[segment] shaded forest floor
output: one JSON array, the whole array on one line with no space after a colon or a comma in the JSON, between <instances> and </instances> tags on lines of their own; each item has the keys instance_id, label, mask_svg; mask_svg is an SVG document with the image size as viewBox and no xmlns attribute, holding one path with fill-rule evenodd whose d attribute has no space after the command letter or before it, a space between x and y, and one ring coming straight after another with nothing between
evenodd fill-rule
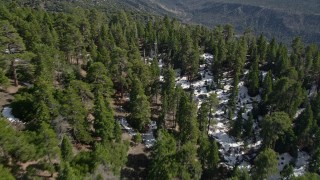
<instances>
[{"instance_id":1,"label":"shaded forest floor","mask_svg":"<svg viewBox=\"0 0 320 180\"><path fill-rule=\"evenodd\" d=\"M10 104L10 103L14 98L13 96L22 86L19 85L18 87L12 85L14 84L12 82L11 85L9 87L5 88L0 88L0 109L2 112L3 107L9 104Z\"/></svg>"},{"instance_id":2,"label":"shaded forest floor","mask_svg":"<svg viewBox=\"0 0 320 180\"><path fill-rule=\"evenodd\" d=\"M130 146L128 153L128 160L125 167L122 169L121 174L121 179L146 179L147 175L147 168L150 163L150 161L149 157L150 153L143 143L138 143L140 144L135 144L131 141ZM131 136L127 133L123 133L122 137L123 137L124 140L131 140L131 138Z\"/></svg>"}]
</instances>

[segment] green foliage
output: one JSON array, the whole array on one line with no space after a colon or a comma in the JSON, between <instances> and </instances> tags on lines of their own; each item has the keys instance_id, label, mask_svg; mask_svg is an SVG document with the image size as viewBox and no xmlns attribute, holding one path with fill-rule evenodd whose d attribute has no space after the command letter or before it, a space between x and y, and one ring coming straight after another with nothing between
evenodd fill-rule
<instances>
[{"instance_id":1,"label":"green foliage","mask_svg":"<svg viewBox=\"0 0 320 180\"><path fill-rule=\"evenodd\" d=\"M149 172L149 176L147 176L151 179L160 179L158 180L167 179L172 179L177 176L178 165L175 159L176 149L176 142L174 138L174 137L164 130L160 130L158 134L158 138L151 156L152 156L152 163Z\"/></svg>"},{"instance_id":2,"label":"green foliage","mask_svg":"<svg viewBox=\"0 0 320 180\"><path fill-rule=\"evenodd\" d=\"M307 172L307 173L304 174L304 175L293 178L295 180L318 180L320 177L318 174L314 173Z\"/></svg>"},{"instance_id":3,"label":"green foliage","mask_svg":"<svg viewBox=\"0 0 320 180\"><path fill-rule=\"evenodd\" d=\"M54 131L50 127L47 123L43 122L42 121L40 128L37 133L37 136L35 140L37 144L37 154L38 154L44 157L44 163L48 163L51 166L53 166L52 161L55 159L60 159L61 151L60 153L59 142Z\"/></svg>"},{"instance_id":4,"label":"green foliage","mask_svg":"<svg viewBox=\"0 0 320 180\"><path fill-rule=\"evenodd\" d=\"M38 178L37 173L46 170L52 174L60 167L58 179L106 178L98 175L100 167L107 169L118 177L127 160L128 142L121 141L121 127L115 121L111 103L113 97L122 97L113 103L127 103L126 95L130 91L129 106L129 122L140 131L145 131L151 117L159 117L158 140L151 154L152 159L149 173L150 179L201 179L214 174L219 161L218 146L216 142L208 139L207 134L219 101L216 94L212 94L203 102L197 114L197 107L191 96L176 84L176 73L174 69L182 69L181 73L191 81L198 77L199 65L204 60L199 58L202 52L211 52L214 56L211 69L213 76L212 88L222 88L222 78L225 72L234 77L229 102L229 116L232 120L237 108L239 80L245 81L251 96L260 95L262 100L258 111L257 103L253 103L254 110L247 121L242 118L243 110L238 111L238 116L232 129L234 136L248 140L253 134L253 117L268 114L261 122L263 142L264 147L274 147L279 152L289 152L294 155L297 150L297 145L311 149L312 157L309 166L310 171L317 172L318 148L320 134L317 126L320 122L320 98L309 96L311 104L303 104L306 109L294 122L293 127L290 118L294 117L298 108L303 102L307 102L306 90L319 85L320 65L320 54L316 45L304 46L302 39L296 38L292 44L292 50L283 44L279 45L274 39L269 42L262 34L256 39L252 32L246 31L243 37L236 38L234 29L231 25L219 26L212 30L205 27L183 24L167 17L159 18L138 12L111 10L105 4L112 6L111 2L104 2L95 7L93 3L88 1L66 2L34 1L24 0L9 2L1 0L0 13L0 83L3 88L9 84L9 76L14 78L16 86L20 80L33 85L19 89L11 105L14 115L26 123L24 128L18 131L5 121L0 119L0 140L1 148L0 159L4 166L0 166L0 173L10 171L17 173L21 162L36 161L40 163L28 167L25 178ZM258 156L253 174L259 179L267 177L272 172L274 153L267 149ZM249 179L248 173L235 170L234 179ZM87 152L81 151L75 155L71 149L76 143L81 147L87 147ZM162 110L155 108L151 115L151 103L155 97ZM263 81L260 76L259 69L269 71ZM165 130L167 122L172 122L173 128L170 133ZM250 68L248 75L243 76L244 68ZM141 134L135 137L135 142L141 142ZM163 63L160 70L158 58ZM160 93L161 103L157 100ZM158 78L163 75L163 82ZM150 57L155 59L149 62Z\"/></svg>"},{"instance_id":5,"label":"green foliage","mask_svg":"<svg viewBox=\"0 0 320 180\"><path fill-rule=\"evenodd\" d=\"M76 155L72 161L71 160L70 166L74 169L75 169L77 174L81 176L85 176L88 173L93 173L97 165L97 161L94 157L94 153L92 152L85 152L83 151Z\"/></svg>"},{"instance_id":6,"label":"green foliage","mask_svg":"<svg viewBox=\"0 0 320 180\"><path fill-rule=\"evenodd\" d=\"M264 145L267 147L274 147L274 144L279 137L279 136L284 135L284 134L291 126L291 120L287 114L283 112L275 112L270 115L267 115L263 120L261 126L262 126L261 135L264 141Z\"/></svg>"},{"instance_id":7,"label":"green foliage","mask_svg":"<svg viewBox=\"0 0 320 180\"><path fill-rule=\"evenodd\" d=\"M209 103L207 102L203 102L200 107L198 111L198 115L197 117L199 125L199 129L201 133L206 135L207 133L207 129L209 118L208 120L209 114Z\"/></svg>"},{"instance_id":8,"label":"green foliage","mask_svg":"<svg viewBox=\"0 0 320 180\"><path fill-rule=\"evenodd\" d=\"M3 165L0 165L0 175L1 179L8 180L15 180L14 176L13 176L8 168L3 167Z\"/></svg>"},{"instance_id":9,"label":"green foliage","mask_svg":"<svg viewBox=\"0 0 320 180\"><path fill-rule=\"evenodd\" d=\"M141 143L142 141L142 137L140 133L137 133L134 137L134 142L137 143Z\"/></svg>"},{"instance_id":10,"label":"green foliage","mask_svg":"<svg viewBox=\"0 0 320 180\"><path fill-rule=\"evenodd\" d=\"M233 175L231 179L232 180L250 180L250 176L248 171L245 169L241 169L241 170L237 167L236 167L233 173Z\"/></svg>"},{"instance_id":11,"label":"green foliage","mask_svg":"<svg viewBox=\"0 0 320 180\"><path fill-rule=\"evenodd\" d=\"M36 135L29 133L24 133L15 131L15 130L9 122L5 120L0 118L0 142L2 145L2 153L0 157L1 161L5 162L11 160L13 163L18 162L24 162L35 159L39 156L36 152L37 148L36 144L33 144L33 137Z\"/></svg>"},{"instance_id":12,"label":"green foliage","mask_svg":"<svg viewBox=\"0 0 320 180\"><path fill-rule=\"evenodd\" d=\"M87 111L83 105L81 101L81 98L77 95L76 90L71 87L67 88L64 94L65 94L62 101L62 107L61 112L65 117L67 121L71 124L72 128L72 135L74 136L75 140L81 142L88 143L93 140L92 139L88 129L88 123L86 119L87 117Z\"/></svg>"},{"instance_id":13,"label":"green foliage","mask_svg":"<svg viewBox=\"0 0 320 180\"><path fill-rule=\"evenodd\" d=\"M201 164L198 160L197 162L196 155L197 157L196 146L192 143L194 142L188 141L190 142L186 142L177 153L177 162L179 163L178 170L178 177L182 179L200 179L202 171ZM210 162L213 163L215 162Z\"/></svg>"},{"instance_id":14,"label":"green foliage","mask_svg":"<svg viewBox=\"0 0 320 180\"><path fill-rule=\"evenodd\" d=\"M199 146L198 151L199 159L202 165L202 169L207 169L211 171L215 169L219 161L219 157L218 146L215 140L210 140L206 137L203 137L199 139Z\"/></svg>"},{"instance_id":15,"label":"green foliage","mask_svg":"<svg viewBox=\"0 0 320 180\"><path fill-rule=\"evenodd\" d=\"M302 142L306 143L310 140L313 133L313 130L316 125L313 118L313 112L311 108L311 106L309 102L307 102L306 109L302 113L295 121L295 128L294 126L295 133L299 138L301 143Z\"/></svg>"},{"instance_id":16,"label":"green foliage","mask_svg":"<svg viewBox=\"0 0 320 180\"><path fill-rule=\"evenodd\" d=\"M149 122L150 120L151 115L150 108L150 104L147 97L144 93L141 82L137 79L136 78L133 82L133 86L131 91L130 94L130 107L131 111L130 118L133 126L139 130L140 131L144 130L144 129Z\"/></svg>"},{"instance_id":17,"label":"green foliage","mask_svg":"<svg viewBox=\"0 0 320 180\"><path fill-rule=\"evenodd\" d=\"M101 93L97 92L94 110L95 108L94 117L95 117L94 124L95 132L97 136L101 137L103 141L107 142L113 139L114 137L114 131L115 121L113 115L113 111L110 106L110 102L101 95Z\"/></svg>"},{"instance_id":18,"label":"green foliage","mask_svg":"<svg viewBox=\"0 0 320 180\"><path fill-rule=\"evenodd\" d=\"M194 103L190 99L187 93L184 92L181 96L179 107L177 115L177 119L179 126L180 130L179 135L179 139L182 144L184 144L188 142L196 142L198 138L199 134L199 130L198 125L196 118L196 107Z\"/></svg>"},{"instance_id":19,"label":"green foliage","mask_svg":"<svg viewBox=\"0 0 320 180\"><path fill-rule=\"evenodd\" d=\"M113 88L112 90L113 84L111 80L107 75L107 72L105 67L102 63L98 62L95 63L92 63L89 67L87 77L88 82L92 84L95 90L100 90L103 94L105 96L110 97L112 94L113 96Z\"/></svg>"},{"instance_id":20,"label":"green foliage","mask_svg":"<svg viewBox=\"0 0 320 180\"><path fill-rule=\"evenodd\" d=\"M253 126L253 117L252 113L250 113L248 119L244 121L243 128L243 136L246 140L246 138L251 138L253 134L254 131Z\"/></svg>"},{"instance_id":21,"label":"green foliage","mask_svg":"<svg viewBox=\"0 0 320 180\"><path fill-rule=\"evenodd\" d=\"M256 158L254 162L253 177L255 179L262 180L267 178L271 175L275 174L277 171L277 165L278 161L277 159L277 155L272 149L266 148L268 149L263 150Z\"/></svg>"},{"instance_id":22,"label":"green foliage","mask_svg":"<svg viewBox=\"0 0 320 180\"><path fill-rule=\"evenodd\" d=\"M273 83L272 73L269 71L266 75L263 82L262 87L262 99L264 102L268 102L270 94L272 93Z\"/></svg>"},{"instance_id":23,"label":"green foliage","mask_svg":"<svg viewBox=\"0 0 320 180\"><path fill-rule=\"evenodd\" d=\"M238 112L238 113L237 117L233 123L233 125L230 133L236 138L239 139L241 137L243 129L243 122L244 124L242 114L244 113L244 109L240 109Z\"/></svg>"},{"instance_id":24,"label":"green foliage","mask_svg":"<svg viewBox=\"0 0 320 180\"><path fill-rule=\"evenodd\" d=\"M299 105L303 102L305 93L301 86L301 83L298 82L294 80L287 78L282 78L278 80L277 81L273 87L273 91L269 97L271 106L273 111L284 111L290 115L290 117L293 117Z\"/></svg>"},{"instance_id":25,"label":"green foliage","mask_svg":"<svg viewBox=\"0 0 320 180\"><path fill-rule=\"evenodd\" d=\"M280 173L281 177L284 179L290 179L294 177L293 171L293 167L290 165L285 165L283 169Z\"/></svg>"},{"instance_id":26,"label":"green foliage","mask_svg":"<svg viewBox=\"0 0 320 180\"><path fill-rule=\"evenodd\" d=\"M311 162L310 160L308 169L310 172L317 173L319 174L320 172L320 148L318 147L313 154L311 158Z\"/></svg>"},{"instance_id":27,"label":"green foliage","mask_svg":"<svg viewBox=\"0 0 320 180\"><path fill-rule=\"evenodd\" d=\"M61 145L61 155L62 159L66 162L68 162L73 158L73 154L72 145L68 137L69 136L63 136L63 139Z\"/></svg>"},{"instance_id":28,"label":"green foliage","mask_svg":"<svg viewBox=\"0 0 320 180\"><path fill-rule=\"evenodd\" d=\"M73 169L69 164L70 163L66 163L60 170L59 175L57 178L59 180L75 180L81 178L77 176L76 175Z\"/></svg>"},{"instance_id":29,"label":"green foliage","mask_svg":"<svg viewBox=\"0 0 320 180\"><path fill-rule=\"evenodd\" d=\"M259 92L259 68L258 64L259 60L257 57L251 66L249 73L248 82L247 81L248 87L248 92L250 96L256 96Z\"/></svg>"},{"instance_id":30,"label":"green foliage","mask_svg":"<svg viewBox=\"0 0 320 180\"><path fill-rule=\"evenodd\" d=\"M5 74L4 70L0 68L0 84L2 87L6 87L9 86L9 80L5 75Z\"/></svg>"}]
</instances>

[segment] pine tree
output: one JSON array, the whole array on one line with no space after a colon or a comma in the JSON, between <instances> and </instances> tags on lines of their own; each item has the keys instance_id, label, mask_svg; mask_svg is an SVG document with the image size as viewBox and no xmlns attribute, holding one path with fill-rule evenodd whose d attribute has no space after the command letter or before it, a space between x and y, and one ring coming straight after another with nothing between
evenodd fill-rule
<instances>
[{"instance_id":1,"label":"pine tree","mask_svg":"<svg viewBox=\"0 0 320 180\"><path fill-rule=\"evenodd\" d=\"M39 156L40 154L43 158L43 162L42 162L44 166L51 174L51 175L55 172L54 167L53 160L58 159L59 159L60 155L60 149L58 145L59 143L55 133L50 127L48 123L42 122L40 128L37 133L36 141L38 149L37 149Z\"/></svg>"},{"instance_id":2,"label":"pine tree","mask_svg":"<svg viewBox=\"0 0 320 180\"><path fill-rule=\"evenodd\" d=\"M183 93L181 96L177 115L177 121L179 125L179 139L182 145L188 142L196 142L198 138L199 132L198 124L196 118L196 108L195 104L191 101L187 93Z\"/></svg>"},{"instance_id":3,"label":"pine tree","mask_svg":"<svg viewBox=\"0 0 320 180\"><path fill-rule=\"evenodd\" d=\"M66 90L64 98L62 101L63 103L62 107L61 112L65 117L66 119L70 124L72 128L71 129L72 134L75 138L76 141L80 142L89 143L92 139L92 138L89 132L88 123L86 119L87 117L87 111L81 102L81 100L74 89L70 87L66 89Z\"/></svg>"},{"instance_id":4,"label":"pine tree","mask_svg":"<svg viewBox=\"0 0 320 180\"><path fill-rule=\"evenodd\" d=\"M265 63L266 59L266 58L268 47L267 41L265 37L261 34L258 39L257 42L258 56L259 54L260 59L260 63L263 64Z\"/></svg>"},{"instance_id":5,"label":"pine tree","mask_svg":"<svg viewBox=\"0 0 320 180\"><path fill-rule=\"evenodd\" d=\"M176 177L177 173L178 165L175 158L174 159L176 152L176 141L174 137L164 130L160 130L159 133L156 144L155 145L154 150L151 155L152 159L152 163L150 168L148 177L151 179L159 180L166 179L171 179Z\"/></svg>"},{"instance_id":6,"label":"pine tree","mask_svg":"<svg viewBox=\"0 0 320 180\"><path fill-rule=\"evenodd\" d=\"M277 139L278 141L279 136L283 135L291 126L291 120L287 114L283 112L275 112L270 115L267 115L263 120L261 126L262 126L261 135L264 141L264 145L267 147L273 147Z\"/></svg>"},{"instance_id":7,"label":"pine tree","mask_svg":"<svg viewBox=\"0 0 320 180\"><path fill-rule=\"evenodd\" d=\"M244 138L248 138L252 137L253 133L253 122L254 124L253 120L253 116L252 113L250 113L248 119L245 121L244 122L243 126L244 130L243 135Z\"/></svg>"},{"instance_id":8,"label":"pine tree","mask_svg":"<svg viewBox=\"0 0 320 180\"><path fill-rule=\"evenodd\" d=\"M280 44L279 48L277 53L276 60L273 73L279 77L280 77L288 70L290 66L290 62L289 61L287 48L282 44Z\"/></svg>"},{"instance_id":9,"label":"pine tree","mask_svg":"<svg viewBox=\"0 0 320 180\"><path fill-rule=\"evenodd\" d=\"M109 104L109 101L103 97L101 93L99 92L97 92L95 102L95 107L94 118L95 116L94 124L95 132L97 136L101 137L103 142L108 142L114 138L114 131L115 121L113 116L113 112Z\"/></svg>"},{"instance_id":10,"label":"pine tree","mask_svg":"<svg viewBox=\"0 0 320 180\"><path fill-rule=\"evenodd\" d=\"M197 117L199 124L199 129L201 133L207 135L207 129L209 118L208 120L209 112L209 103L207 102L203 102L200 107L198 111L198 115Z\"/></svg>"},{"instance_id":11,"label":"pine tree","mask_svg":"<svg viewBox=\"0 0 320 180\"><path fill-rule=\"evenodd\" d=\"M177 162L179 163L178 166L178 178L183 179L194 179L199 180L201 177L202 171L201 164L197 159L197 148L196 146L193 142L189 141L182 145L182 146L177 153Z\"/></svg>"},{"instance_id":12,"label":"pine tree","mask_svg":"<svg viewBox=\"0 0 320 180\"><path fill-rule=\"evenodd\" d=\"M268 102L269 98L270 93L271 95L273 84L273 80L271 71L269 71L266 75L263 82L262 87L262 98L263 102Z\"/></svg>"},{"instance_id":13,"label":"pine tree","mask_svg":"<svg viewBox=\"0 0 320 180\"><path fill-rule=\"evenodd\" d=\"M268 149L263 150L256 158L254 162L253 177L254 179L261 180L265 179L277 172L277 164L278 162L276 153L271 149L268 148Z\"/></svg>"},{"instance_id":14,"label":"pine tree","mask_svg":"<svg viewBox=\"0 0 320 180\"><path fill-rule=\"evenodd\" d=\"M301 85L301 83L291 79L287 78L282 78L278 80L277 80L274 86L273 85L273 90L269 97L269 102L272 107L273 112L274 111L284 111L290 115L290 117L293 117L299 107L305 98L306 94Z\"/></svg>"},{"instance_id":15,"label":"pine tree","mask_svg":"<svg viewBox=\"0 0 320 180\"><path fill-rule=\"evenodd\" d=\"M248 88L248 92L250 96L256 96L259 92L259 68L258 66L259 58L257 57L251 66L249 73L248 82L247 81Z\"/></svg>"},{"instance_id":16,"label":"pine tree","mask_svg":"<svg viewBox=\"0 0 320 180\"><path fill-rule=\"evenodd\" d=\"M150 79L152 79L151 88L151 93L156 99L156 103L158 103L158 97L160 86L160 79L159 81L160 73L160 69L159 67L157 58L154 58L151 64L150 69L152 78Z\"/></svg>"},{"instance_id":17,"label":"pine tree","mask_svg":"<svg viewBox=\"0 0 320 180\"><path fill-rule=\"evenodd\" d=\"M66 162L69 162L72 158L73 156L72 145L68 137L67 136L63 136L63 139L61 145L61 155L62 159Z\"/></svg>"},{"instance_id":18,"label":"pine tree","mask_svg":"<svg viewBox=\"0 0 320 180\"><path fill-rule=\"evenodd\" d=\"M228 104L230 107L232 111L234 111L236 107L236 104L238 99L238 95L239 87L238 89L239 79L239 75L237 72L234 76L231 92L230 98L229 99Z\"/></svg>"},{"instance_id":19,"label":"pine tree","mask_svg":"<svg viewBox=\"0 0 320 180\"><path fill-rule=\"evenodd\" d=\"M267 60L268 68L269 70L274 68L274 63L276 62L276 58L278 46L274 38L273 38L270 43L268 47L266 58Z\"/></svg>"},{"instance_id":20,"label":"pine tree","mask_svg":"<svg viewBox=\"0 0 320 180\"><path fill-rule=\"evenodd\" d=\"M242 115L244 111L245 110L241 109L238 112L238 114L236 119L233 123L233 124L232 128L231 133L235 138L239 139L241 137L243 129L243 119Z\"/></svg>"},{"instance_id":21,"label":"pine tree","mask_svg":"<svg viewBox=\"0 0 320 180\"><path fill-rule=\"evenodd\" d=\"M307 143L311 140L312 132L314 125L315 125L313 117L313 114L310 103L308 102L307 101L306 109L302 113L295 121L295 128L294 126L295 133L298 137L300 140L300 142Z\"/></svg>"},{"instance_id":22,"label":"pine tree","mask_svg":"<svg viewBox=\"0 0 320 180\"><path fill-rule=\"evenodd\" d=\"M131 84L133 85L132 89L130 93L130 113L131 111L130 118L133 126L139 130L139 131L143 131L146 125L149 123L151 115L150 106L150 104L147 97L144 93L141 82L137 79L134 79L133 83Z\"/></svg>"},{"instance_id":23,"label":"pine tree","mask_svg":"<svg viewBox=\"0 0 320 180\"><path fill-rule=\"evenodd\" d=\"M214 94L210 94L210 95L207 101L208 101L209 107L209 116L208 131L207 133L209 133L209 129L211 125L213 117L213 113L215 112L217 107L219 103L219 101L217 97L217 94L213 93Z\"/></svg>"},{"instance_id":24,"label":"pine tree","mask_svg":"<svg viewBox=\"0 0 320 180\"><path fill-rule=\"evenodd\" d=\"M9 63L12 70L13 77L15 85L16 86L18 86L17 65L18 60L24 59L29 55L25 52L26 48L22 38L20 36L17 32L17 31L7 20L3 20L1 21L0 22L0 38L1 44L0 46L2 58Z\"/></svg>"},{"instance_id":25,"label":"pine tree","mask_svg":"<svg viewBox=\"0 0 320 180\"><path fill-rule=\"evenodd\" d=\"M311 162L310 160L308 170L311 172L318 173L319 175L320 171L320 148L318 147L314 152L314 153L311 158Z\"/></svg>"},{"instance_id":26,"label":"pine tree","mask_svg":"<svg viewBox=\"0 0 320 180\"><path fill-rule=\"evenodd\" d=\"M8 180L15 180L15 178L11 173L9 169L5 167L3 167L2 163L0 166L0 174L1 178Z\"/></svg>"}]
</instances>

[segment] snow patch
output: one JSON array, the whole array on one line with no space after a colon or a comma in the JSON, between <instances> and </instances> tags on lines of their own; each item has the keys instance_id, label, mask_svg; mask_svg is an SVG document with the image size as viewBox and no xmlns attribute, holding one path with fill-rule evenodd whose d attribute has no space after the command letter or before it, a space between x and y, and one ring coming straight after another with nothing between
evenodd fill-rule
<instances>
[{"instance_id":1,"label":"snow patch","mask_svg":"<svg viewBox=\"0 0 320 180\"><path fill-rule=\"evenodd\" d=\"M14 116L12 113L12 108L8 107L4 107L2 113L3 117L4 117L10 121L11 122L15 122L19 121L19 119L15 117Z\"/></svg>"}]
</instances>

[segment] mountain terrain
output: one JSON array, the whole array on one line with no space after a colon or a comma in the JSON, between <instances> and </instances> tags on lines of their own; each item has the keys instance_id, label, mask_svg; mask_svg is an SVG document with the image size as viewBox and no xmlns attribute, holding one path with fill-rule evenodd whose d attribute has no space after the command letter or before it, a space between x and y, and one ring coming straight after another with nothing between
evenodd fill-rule
<instances>
[{"instance_id":1,"label":"mountain terrain","mask_svg":"<svg viewBox=\"0 0 320 180\"><path fill-rule=\"evenodd\" d=\"M176 18L185 23L199 24L211 27L223 24L230 24L235 27L237 32L241 33L249 29L256 34L263 34L270 39L274 37L288 44L289 44L294 37L300 36L308 44L312 42L320 44L320 1L316 0L308 0L304 1L292 0L283 0L279 1L273 0L260 1L254 0L248 0L244 1L238 0L177 0L173 1L169 0L97 0L93 1L77 0L72 0L67 2L77 3L83 6L97 6L108 11L120 8L163 15L168 15ZM51 1L48 3L51 8L64 1Z\"/></svg>"},{"instance_id":2,"label":"mountain terrain","mask_svg":"<svg viewBox=\"0 0 320 180\"><path fill-rule=\"evenodd\" d=\"M213 27L220 24L232 24L238 32L242 32L249 28L254 32L258 34L262 33L269 38L275 37L287 43L295 36L301 36L306 43L315 42L320 43L320 2L316 0L300 1L289 1L285 0L279 1L270 0L264 1L249 0L245 1L236 0L234 1L229 0L225 1L217 0L179 0L175 1L165 0L124 0L124 3L128 4L135 8L152 11L163 14L169 14L187 23L203 24L209 27Z\"/></svg>"}]
</instances>

